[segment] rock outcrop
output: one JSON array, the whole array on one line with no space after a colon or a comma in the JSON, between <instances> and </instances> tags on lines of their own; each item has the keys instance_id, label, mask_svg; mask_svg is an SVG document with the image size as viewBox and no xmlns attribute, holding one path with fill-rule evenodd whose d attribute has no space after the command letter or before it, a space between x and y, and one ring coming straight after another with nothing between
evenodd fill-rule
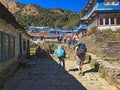
<instances>
[{"instance_id":1,"label":"rock outcrop","mask_svg":"<svg viewBox=\"0 0 120 90\"><path fill-rule=\"evenodd\" d=\"M23 8L23 9L21 13L22 14L35 15L39 15L39 12L38 8L31 4L27 5L26 4Z\"/></svg>"},{"instance_id":2,"label":"rock outcrop","mask_svg":"<svg viewBox=\"0 0 120 90\"><path fill-rule=\"evenodd\" d=\"M14 14L15 13L21 11L21 14L27 15L25 14L30 15L34 15L32 16L36 15L39 15L39 10L36 6L31 4L25 5L24 4L22 8L18 6L18 3L13 0L10 1L6 0L0 0L0 1L10 12Z\"/></svg>"}]
</instances>

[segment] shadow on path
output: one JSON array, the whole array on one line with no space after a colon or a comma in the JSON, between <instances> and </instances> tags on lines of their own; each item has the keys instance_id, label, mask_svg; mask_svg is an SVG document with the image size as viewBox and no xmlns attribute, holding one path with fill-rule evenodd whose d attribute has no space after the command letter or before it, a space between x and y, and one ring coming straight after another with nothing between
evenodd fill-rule
<instances>
[{"instance_id":1,"label":"shadow on path","mask_svg":"<svg viewBox=\"0 0 120 90\"><path fill-rule=\"evenodd\" d=\"M99 68L99 65L96 63L95 62L94 68L91 69L83 72L85 76L86 73L94 72L94 73L98 72Z\"/></svg>"},{"instance_id":2,"label":"shadow on path","mask_svg":"<svg viewBox=\"0 0 120 90\"><path fill-rule=\"evenodd\" d=\"M67 71L78 71L78 68L72 68L74 69L70 69Z\"/></svg>"},{"instance_id":3,"label":"shadow on path","mask_svg":"<svg viewBox=\"0 0 120 90\"><path fill-rule=\"evenodd\" d=\"M14 76L9 79L1 90L86 90L86 88L79 82L78 81L76 78L71 75L65 70L61 67L60 68L59 72L57 71L59 67L58 63L53 59L49 55L49 58L37 59L31 59L29 63L29 64L31 64L26 67L21 67L14 75ZM76 70L78 69L73 69Z\"/></svg>"},{"instance_id":4,"label":"shadow on path","mask_svg":"<svg viewBox=\"0 0 120 90\"><path fill-rule=\"evenodd\" d=\"M98 70L94 68L83 72L85 76L86 73L89 73L94 72L94 73L98 72Z\"/></svg>"}]
</instances>

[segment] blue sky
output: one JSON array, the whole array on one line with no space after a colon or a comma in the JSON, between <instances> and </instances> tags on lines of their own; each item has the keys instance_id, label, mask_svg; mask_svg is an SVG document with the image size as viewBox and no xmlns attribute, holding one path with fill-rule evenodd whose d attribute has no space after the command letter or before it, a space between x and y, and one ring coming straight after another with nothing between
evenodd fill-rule
<instances>
[{"instance_id":1,"label":"blue sky","mask_svg":"<svg viewBox=\"0 0 120 90\"><path fill-rule=\"evenodd\" d=\"M48 8L61 8L66 10L70 10L74 12L80 12L81 9L84 8L88 1L89 0L15 0L21 2L21 3L30 4L37 4L41 6L41 7Z\"/></svg>"}]
</instances>

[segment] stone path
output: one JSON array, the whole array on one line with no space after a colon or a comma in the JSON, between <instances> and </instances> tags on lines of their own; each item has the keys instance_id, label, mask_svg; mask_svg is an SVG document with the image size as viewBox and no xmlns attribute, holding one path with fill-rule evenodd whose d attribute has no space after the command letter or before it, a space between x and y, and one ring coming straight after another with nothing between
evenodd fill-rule
<instances>
[{"instance_id":1,"label":"stone path","mask_svg":"<svg viewBox=\"0 0 120 90\"><path fill-rule=\"evenodd\" d=\"M118 90L113 86L108 84L108 82L101 78L97 72L94 69L90 68L89 64L86 63L84 66L85 75L83 76L78 75L77 66L76 68L75 61L69 60L67 60L65 61L66 65L66 70L65 70L61 68L59 72L58 71L58 65L57 60L54 56L53 58L55 59L50 58L48 59L35 60L35 59L30 61L29 64L29 66L20 68L14 75L14 76L9 79L1 90Z\"/></svg>"}]
</instances>

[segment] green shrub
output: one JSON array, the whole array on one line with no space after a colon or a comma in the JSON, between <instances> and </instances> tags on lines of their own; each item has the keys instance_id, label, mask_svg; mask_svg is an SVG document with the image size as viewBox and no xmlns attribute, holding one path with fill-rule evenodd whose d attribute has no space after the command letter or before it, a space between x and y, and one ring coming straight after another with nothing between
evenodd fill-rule
<instances>
[{"instance_id":1,"label":"green shrub","mask_svg":"<svg viewBox=\"0 0 120 90\"><path fill-rule=\"evenodd\" d=\"M103 32L108 33L112 32L111 28L105 28L107 29L103 30Z\"/></svg>"}]
</instances>

